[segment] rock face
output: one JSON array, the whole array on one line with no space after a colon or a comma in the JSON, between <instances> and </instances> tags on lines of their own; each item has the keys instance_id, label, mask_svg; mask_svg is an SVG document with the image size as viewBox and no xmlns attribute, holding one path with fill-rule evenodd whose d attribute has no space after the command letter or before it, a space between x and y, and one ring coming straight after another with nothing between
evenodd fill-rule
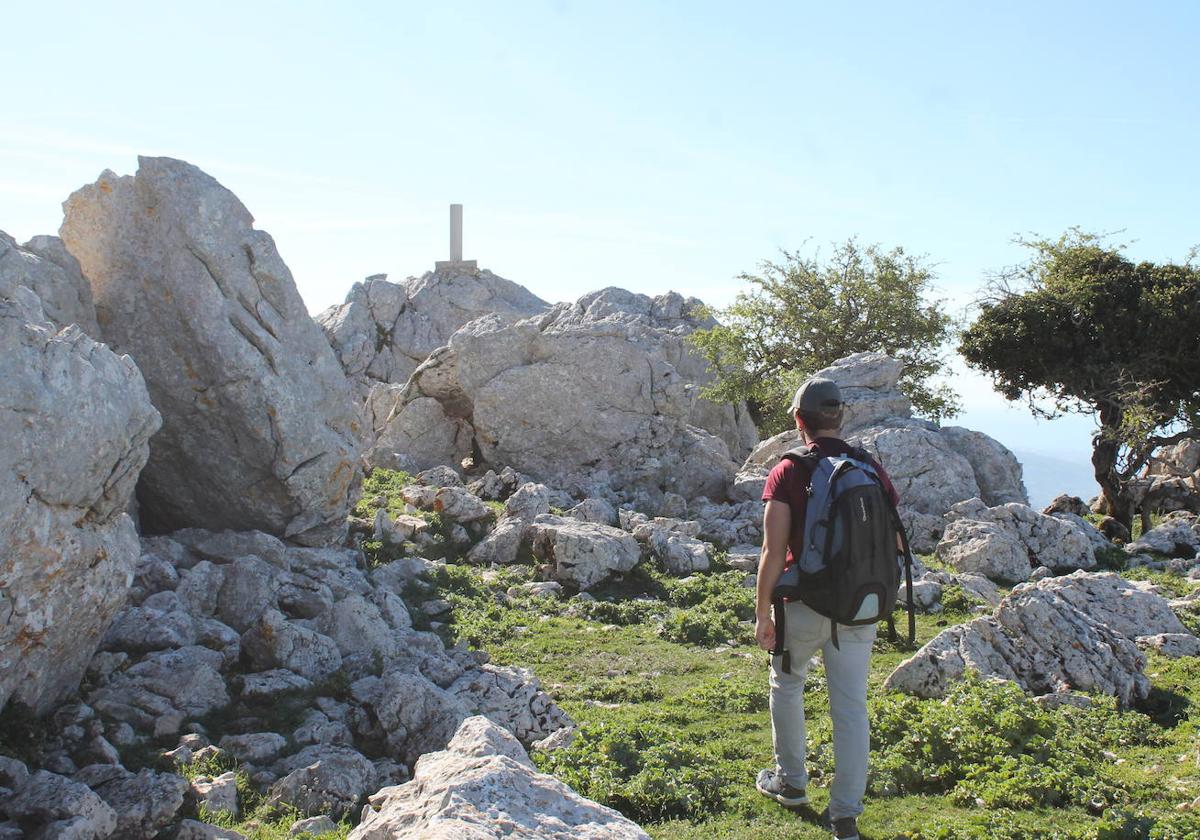
<instances>
[{"instance_id":1,"label":"rock face","mask_svg":"<svg viewBox=\"0 0 1200 840\"><path fill-rule=\"evenodd\" d=\"M962 572L977 574L999 582L1013 583L1027 580L1034 565L1041 565L1057 572L1094 568L1096 560L1092 533L1106 544L1097 530L1081 519L1074 520L1040 513L1023 504L1016 503L987 507L980 499L971 499L954 505L946 515L947 524L944 535L936 548L937 557Z\"/></svg>"},{"instance_id":2,"label":"rock face","mask_svg":"<svg viewBox=\"0 0 1200 840\"><path fill-rule=\"evenodd\" d=\"M351 840L448 840L498 838L522 838L526 840L648 840L649 835L619 813L584 798L551 776L538 773L515 738L482 716L468 717L445 750L421 757L412 782L384 789L370 798L363 821L350 835Z\"/></svg>"},{"instance_id":3,"label":"rock face","mask_svg":"<svg viewBox=\"0 0 1200 840\"><path fill-rule=\"evenodd\" d=\"M404 384L411 374L434 350L446 344L453 333L468 322L491 313L510 321L539 314L548 309L550 305L519 285L487 271L461 266L449 266L399 284L387 281L386 275L375 275L353 286L344 303L327 309L316 317L347 373L364 398L374 384Z\"/></svg>"},{"instance_id":4,"label":"rock face","mask_svg":"<svg viewBox=\"0 0 1200 840\"><path fill-rule=\"evenodd\" d=\"M903 364L881 353L858 353L838 361L816 374L837 381L847 407L842 432L848 442L863 447L885 466L901 498L901 512L915 552L931 552L943 532L943 515L956 503L979 496L992 505L1027 501L1019 463L1009 450L984 434L957 427L942 427L911 417L911 402L896 388ZM799 434L795 430L781 433L757 445L735 477L732 494L735 500L758 501L769 471L787 451L802 444Z\"/></svg>"},{"instance_id":5,"label":"rock face","mask_svg":"<svg viewBox=\"0 0 1200 840\"><path fill-rule=\"evenodd\" d=\"M1124 705L1147 696L1151 686L1143 671L1145 660L1135 644L1140 637L1187 633L1164 598L1115 574L1092 574L1080 571L1063 577L1050 578L1016 587L991 616L946 629L898 667L887 679L887 687L926 697L942 696L951 681L961 678L969 668L984 676L1012 680L1034 695L1065 693L1076 689L1113 695Z\"/></svg>"},{"instance_id":6,"label":"rock face","mask_svg":"<svg viewBox=\"0 0 1200 840\"><path fill-rule=\"evenodd\" d=\"M307 543L320 543L338 535L360 477L357 456L359 430L348 382L319 327L312 321L269 235L253 229L251 215L232 193L194 166L167 158L141 158L137 176L119 177L106 170L97 182L74 193L64 205L63 240L90 280L103 339L136 361L164 421L138 489L146 529L164 532L185 526L264 530Z\"/></svg>"},{"instance_id":7,"label":"rock face","mask_svg":"<svg viewBox=\"0 0 1200 840\"><path fill-rule=\"evenodd\" d=\"M372 410L384 422L380 439L369 460L385 464L394 451L410 456L420 468L439 463L455 463L474 452L490 465L507 466L580 496L611 494L613 488L647 494L658 503L667 491L689 498L701 495L722 497L734 469L729 452L747 452L756 434L744 409L705 404L696 393L705 373L700 361L684 341L687 334L706 323L689 314L698 303L671 293L654 299L610 288L568 304L559 304L540 317L509 323L493 315L475 320L458 331L420 366L386 416L379 405Z\"/></svg>"},{"instance_id":8,"label":"rock face","mask_svg":"<svg viewBox=\"0 0 1200 840\"><path fill-rule=\"evenodd\" d=\"M148 441L161 424L140 374L128 356L118 356L73 325L60 330L48 320L37 295L22 283L31 277L52 297L75 281L12 248L6 236L0 244L0 299L0 517L0 707L11 698L43 711L77 684L94 649L125 598L139 554L135 525L126 513L138 475L148 457ZM57 317L86 319L86 306L70 315L68 303L77 290L58 298Z\"/></svg>"},{"instance_id":9,"label":"rock face","mask_svg":"<svg viewBox=\"0 0 1200 840\"><path fill-rule=\"evenodd\" d=\"M45 318L60 328L75 324L92 339L100 340L100 334L90 286L82 274L77 260L67 252L60 238L49 236L39 236L20 246L9 236L0 230L0 288L24 286L34 293L40 301Z\"/></svg>"}]
</instances>

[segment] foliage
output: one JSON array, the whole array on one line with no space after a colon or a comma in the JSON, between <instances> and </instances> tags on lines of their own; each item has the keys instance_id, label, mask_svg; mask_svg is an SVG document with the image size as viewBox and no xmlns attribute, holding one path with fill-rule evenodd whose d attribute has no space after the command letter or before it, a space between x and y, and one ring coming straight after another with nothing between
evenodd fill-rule
<instances>
[{"instance_id":1,"label":"foliage","mask_svg":"<svg viewBox=\"0 0 1200 840\"><path fill-rule=\"evenodd\" d=\"M766 435L792 427L786 408L794 392L804 379L842 357L862 351L882 351L906 363L900 385L920 412L936 420L953 415L957 410L957 398L947 385L935 386L931 380L946 370L941 348L951 335L952 320L942 312L941 301L925 301L934 273L922 259L908 255L900 248L886 250L876 245L861 246L852 239L835 245L828 259L783 250L781 262L763 261L759 274L743 274L738 278L751 284L751 291L739 293L731 307L713 312L722 323L693 333L690 339L710 364L717 377L704 393L713 400L731 402L747 400Z\"/></svg>"},{"instance_id":2,"label":"foliage","mask_svg":"<svg viewBox=\"0 0 1200 840\"><path fill-rule=\"evenodd\" d=\"M713 711L747 713L763 711L768 708L769 696L765 680L750 680L743 677L729 676L709 683L697 691L693 697L696 702Z\"/></svg>"},{"instance_id":3,"label":"foliage","mask_svg":"<svg viewBox=\"0 0 1200 840\"><path fill-rule=\"evenodd\" d=\"M1067 411L1095 414L1101 427L1093 440L1093 467L1111 514L1129 528L1139 502L1131 485L1157 447L1200 434L1200 341L1196 338L1200 316L1200 269L1191 263L1135 263L1123 256L1121 247L1107 247L1101 237L1072 229L1056 240L1038 239L1021 241L1034 254L1028 263L998 278L974 323L962 333L959 350L969 365L991 374L996 389L1010 400L1026 399L1034 413L1051 415ZM1037 400L1048 399L1053 408L1042 407Z\"/></svg>"},{"instance_id":4,"label":"foliage","mask_svg":"<svg viewBox=\"0 0 1200 840\"><path fill-rule=\"evenodd\" d=\"M353 510L353 516L372 521L378 509L383 508L394 518L404 512L404 503L400 493L403 488L414 483L414 477L405 471L376 468L365 474L362 484L361 495Z\"/></svg>"}]
</instances>

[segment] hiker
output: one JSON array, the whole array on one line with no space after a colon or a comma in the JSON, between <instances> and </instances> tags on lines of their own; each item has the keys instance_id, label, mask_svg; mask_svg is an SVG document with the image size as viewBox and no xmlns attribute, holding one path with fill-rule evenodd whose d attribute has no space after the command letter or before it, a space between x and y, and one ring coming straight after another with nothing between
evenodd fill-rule
<instances>
[{"instance_id":1,"label":"hiker","mask_svg":"<svg viewBox=\"0 0 1200 840\"><path fill-rule=\"evenodd\" d=\"M892 541L908 553L895 510L899 497L882 466L840 438L844 408L839 386L829 379L811 378L796 391L790 410L807 446L783 457L770 473L764 489L764 534L756 590L756 639L760 647L773 652L770 675L770 705L776 766L759 772L755 786L762 793L789 808L807 804L806 736L803 689L810 659L819 650L824 660L834 734L835 772L826 819L837 840L858 840L856 818L862 813L868 766L869 728L866 703L868 667L878 619L889 619L899 582L898 568L882 572L892 596L882 605L878 595L862 596L871 603L850 618L866 618L864 623L843 626L794 596L785 605L776 588L786 569L797 582L795 592L813 602L823 604L805 589L820 590L818 582L832 577L814 574L805 581L803 566L815 551L818 564L831 541L805 534L810 495L815 507L833 496L831 479L847 471L832 472L830 465L848 457L867 469L858 470L860 483L874 482L863 491L876 493L877 507L888 507L895 527L877 526L877 540L887 540L880 552L892 567L897 567ZM817 477L830 483L818 488ZM826 520L808 527L825 527ZM886 591L878 584L873 584L876 592Z\"/></svg>"}]
</instances>

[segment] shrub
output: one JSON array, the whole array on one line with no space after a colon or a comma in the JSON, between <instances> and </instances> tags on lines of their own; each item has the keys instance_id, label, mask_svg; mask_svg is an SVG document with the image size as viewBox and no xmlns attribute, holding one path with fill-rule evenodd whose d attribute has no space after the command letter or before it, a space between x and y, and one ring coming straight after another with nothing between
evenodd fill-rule
<instances>
[{"instance_id":1,"label":"shrub","mask_svg":"<svg viewBox=\"0 0 1200 840\"><path fill-rule=\"evenodd\" d=\"M729 642L749 641L753 633L740 624L735 614L720 610L714 611L701 606L687 609L673 609L664 621L659 633L667 640L677 642L711 647Z\"/></svg>"},{"instance_id":2,"label":"shrub","mask_svg":"<svg viewBox=\"0 0 1200 840\"><path fill-rule=\"evenodd\" d=\"M766 710L769 705L768 685L765 678L755 680L734 677L716 680L701 688L692 695L691 699L713 711L718 712L751 713Z\"/></svg>"}]
</instances>

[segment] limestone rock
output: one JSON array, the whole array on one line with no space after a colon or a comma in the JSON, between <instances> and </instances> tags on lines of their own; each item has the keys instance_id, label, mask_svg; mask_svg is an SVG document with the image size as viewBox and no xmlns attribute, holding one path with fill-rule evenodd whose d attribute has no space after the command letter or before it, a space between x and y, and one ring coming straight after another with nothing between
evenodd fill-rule
<instances>
[{"instance_id":1,"label":"limestone rock","mask_svg":"<svg viewBox=\"0 0 1200 840\"><path fill-rule=\"evenodd\" d=\"M75 324L87 335L97 341L101 340L90 286L82 274L77 260L68 253L58 237L38 236L21 246L11 237L0 230L0 296L8 296L6 291L18 286L25 286L38 298L46 319L59 329Z\"/></svg>"},{"instance_id":2,"label":"limestone rock","mask_svg":"<svg viewBox=\"0 0 1200 840\"><path fill-rule=\"evenodd\" d=\"M1185 512L1177 512L1167 516L1158 526L1146 532L1136 541L1128 544L1125 548L1130 554L1146 551L1151 551L1171 557L1192 557L1200 552L1200 523L1195 515Z\"/></svg>"},{"instance_id":3,"label":"limestone rock","mask_svg":"<svg viewBox=\"0 0 1200 840\"><path fill-rule=\"evenodd\" d=\"M175 835L175 840L246 840L245 835L235 831L204 823L191 819L183 819Z\"/></svg>"},{"instance_id":4,"label":"limestone rock","mask_svg":"<svg viewBox=\"0 0 1200 840\"><path fill-rule=\"evenodd\" d=\"M461 487L450 486L438 488L419 485L414 485L402 488L401 495L405 502L421 509L438 513L451 522L469 523L489 518L493 512L480 499Z\"/></svg>"},{"instance_id":5,"label":"limestone rock","mask_svg":"<svg viewBox=\"0 0 1200 840\"><path fill-rule=\"evenodd\" d=\"M1081 498L1064 493L1057 496L1044 508L1042 512L1049 515L1061 513L1069 513L1080 517L1084 517L1091 513L1091 509Z\"/></svg>"},{"instance_id":6,"label":"limestone rock","mask_svg":"<svg viewBox=\"0 0 1200 840\"><path fill-rule=\"evenodd\" d=\"M113 836L133 840L150 840L174 820L183 805L188 782L178 775L145 769L136 774L119 768L113 768L114 774L103 783L90 785L113 810L116 817L116 830Z\"/></svg>"},{"instance_id":7,"label":"limestone rock","mask_svg":"<svg viewBox=\"0 0 1200 840\"><path fill-rule=\"evenodd\" d=\"M892 418L908 418L911 414L911 401L898 390L897 384L903 370L903 362L878 352L863 352L848 356L819 371L813 375L833 380L839 385L845 406L843 433L849 435Z\"/></svg>"},{"instance_id":8,"label":"limestone rock","mask_svg":"<svg viewBox=\"0 0 1200 840\"><path fill-rule=\"evenodd\" d=\"M260 529L311 544L338 537L359 481L359 428L348 382L331 348L309 314L269 235L253 229L251 215L232 193L195 167L174 159L141 157L136 176L119 177L108 171L67 199L61 236L91 282L103 339L135 359L164 421L139 486L142 519L148 530L167 531L192 524L210 528Z\"/></svg>"},{"instance_id":9,"label":"limestone rock","mask_svg":"<svg viewBox=\"0 0 1200 840\"><path fill-rule=\"evenodd\" d=\"M970 519L958 519L949 523L942 538L937 545L936 553L939 560L947 563L960 572L980 575L989 579L1009 583L1021 582L1029 578L1031 567L1029 555L1019 538L998 523L978 521Z\"/></svg>"},{"instance_id":10,"label":"limestone rock","mask_svg":"<svg viewBox=\"0 0 1200 840\"><path fill-rule=\"evenodd\" d=\"M479 565L490 565L494 564L505 565L511 564L517 560L525 529L525 521L520 519L503 518L487 536L469 551L466 558L468 562Z\"/></svg>"},{"instance_id":11,"label":"limestone rock","mask_svg":"<svg viewBox=\"0 0 1200 840\"><path fill-rule=\"evenodd\" d=\"M175 733L185 720L197 718L227 705L230 700L225 683L219 672L222 661L221 653L193 646L174 650L154 652L138 663L114 675L109 682L88 695L87 702L98 711L114 719L128 723L137 729L158 735Z\"/></svg>"},{"instance_id":12,"label":"limestone rock","mask_svg":"<svg viewBox=\"0 0 1200 840\"><path fill-rule=\"evenodd\" d=\"M230 771L214 777L198 776L190 782L190 793L197 806L205 806L210 813L222 812L237 816L239 809L235 772Z\"/></svg>"},{"instance_id":13,"label":"limestone rock","mask_svg":"<svg viewBox=\"0 0 1200 840\"><path fill-rule=\"evenodd\" d=\"M629 572L640 561L640 550L636 541L623 531L611 527L543 514L527 526L526 533L536 557L553 565L553 576L561 582L570 583L584 591L615 573Z\"/></svg>"},{"instance_id":14,"label":"limestone rock","mask_svg":"<svg viewBox=\"0 0 1200 840\"><path fill-rule=\"evenodd\" d=\"M362 706L370 710L379 727L389 755L409 765L426 752L443 748L467 714L465 707L456 695L437 686L421 675L406 672L403 668L395 667L386 671L382 677L356 682L353 687Z\"/></svg>"},{"instance_id":15,"label":"limestone rock","mask_svg":"<svg viewBox=\"0 0 1200 840\"><path fill-rule=\"evenodd\" d=\"M551 504L549 488L544 485L532 482L527 482L519 487L505 502L505 516L523 520L534 520L537 516L550 513Z\"/></svg>"},{"instance_id":16,"label":"limestone rock","mask_svg":"<svg viewBox=\"0 0 1200 840\"><path fill-rule=\"evenodd\" d=\"M997 441L985 434L960 427L944 426L939 432L954 451L964 457L970 464L983 501L990 506L1013 503L1029 504L1028 494L1024 486L1022 466L1013 453Z\"/></svg>"},{"instance_id":17,"label":"limestone rock","mask_svg":"<svg viewBox=\"0 0 1200 840\"><path fill-rule=\"evenodd\" d=\"M82 840L102 840L111 836L117 826L117 814L102 798L85 785L45 770L39 770L28 777L9 795L0 802L0 808L11 819L30 829L30 837L44 838L67 837Z\"/></svg>"},{"instance_id":18,"label":"limestone rock","mask_svg":"<svg viewBox=\"0 0 1200 840\"><path fill-rule=\"evenodd\" d=\"M258 765L263 765L273 762L287 746L287 739L282 735L272 732L259 732L236 735L227 735L222 738L218 745L221 750L227 752L240 762Z\"/></svg>"},{"instance_id":19,"label":"limestone rock","mask_svg":"<svg viewBox=\"0 0 1200 840\"><path fill-rule=\"evenodd\" d=\"M374 788L375 772L373 764L358 752L348 747L332 745L309 746L287 760L287 765L295 767L271 787L267 797L270 805L288 804L294 806L305 816L330 815L338 819L351 813L359 802Z\"/></svg>"},{"instance_id":20,"label":"limestone rock","mask_svg":"<svg viewBox=\"0 0 1200 840\"><path fill-rule=\"evenodd\" d=\"M250 667L263 670L285 668L309 680L320 680L338 670L343 663L336 641L298 623L286 619L277 610L268 610L242 637L242 649Z\"/></svg>"},{"instance_id":21,"label":"limestone rock","mask_svg":"<svg viewBox=\"0 0 1200 840\"><path fill-rule=\"evenodd\" d=\"M0 707L12 697L44 712L77 684L97 644L126 597L140 552L133 523L125 513L140 471L148 458L148 441L160 424L140 373L128 357L118 356L71 325L60 331L48 321L39 298L22 282L29 279L31 256L0 252L0 441L0 555L6 559L0 570Z\"/></svg>"},{"instance_id":22,"label":"limestone rock","mask_svg":"<svg viewBox=\"0 0 1200 840\"><path fill-rule=\"evenodd\" d=\"M448 691L460 698L469 714L485 716L511 733L527 748L565 727L573 727L573 722L541 688L538 681L530 670L514 667L503 667L486 664L479 669L467 673L452 685Z\"/></svg>"},{"instance_id":23,"label":"limestone rock","mask_svg":"<svg viewBox=\"0 0 1200 840\"><path fill-rule=\"evenodd\" d=\"M306 834L316 837L337 831L337 826L329 816L321 815L296 821L289 829L289 836L295 836Z\"/></svg>"},{"instance_id":24,"label":"limestone rock","mask_svg":"<svg viewBox=\"0 0 1200 840\"><path fill-rule=\"evenodd\" d=\"M350 834L351 840L447 840L501 838L525 840L648 840L649 835L617 812L582 797L554 778L537 772L514 737L484 717L468 718L445 750L421 757L412 782L384 789L370 798L362 823Z\"/></svg>"},{"instance_id":25,"label":"limestone rock","mask_svg":"<svg viewBox=\"0 0 1200 840\"><path fill-rule=\"evenodd\" d=\"M617 526L619 522L617 511L610 503L603 499L593 497L589 497L580 502L566 512L566 516L586 522L611 526Z\"/></svg>"}]
</instances>

